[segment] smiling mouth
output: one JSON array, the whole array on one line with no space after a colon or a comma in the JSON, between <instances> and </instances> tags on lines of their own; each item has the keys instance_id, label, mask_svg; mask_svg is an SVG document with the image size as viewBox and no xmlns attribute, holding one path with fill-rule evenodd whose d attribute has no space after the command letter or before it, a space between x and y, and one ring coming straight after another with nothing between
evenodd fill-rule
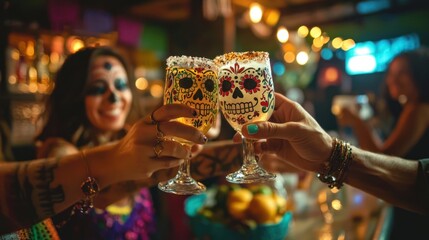
<instances>
[{"instance_id":1,"label":"smiling mouth","mask_svg":"<svg viewBox=\"0 0 429 240\"><path fill-rule=\"evenodd\" d=\"M235 115L240 114L244 114L251 113L255 111L254 108L258 103L258 99L256 98L253 99L256 101L254 104L251 102L230 103L228 103L225 101L223 101L224 110L229 114Z\"/></svg>"},{"instance_id":2,"label":"smiling mouth","mask_svg":"<svg viewBox=\"0 0 429 240\"><path fill-rule=\"evenodd\" d=\"M197 111L199 117L200 116L204 116L204 117L209 115L212 111L213 108L214 110L214 106L209 105L211 104L202 103L188 102L185 104L192 107Z\"/></svg>"}]
</instances>

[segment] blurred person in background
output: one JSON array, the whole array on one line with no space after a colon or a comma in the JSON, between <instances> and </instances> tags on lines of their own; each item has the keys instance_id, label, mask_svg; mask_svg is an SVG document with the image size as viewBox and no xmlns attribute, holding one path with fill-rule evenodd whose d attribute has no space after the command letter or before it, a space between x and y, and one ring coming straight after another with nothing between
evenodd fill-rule
<instances>
[{"instance_id":1,"label":"blurred person in background","mask_svg":"<svg viewBox=\"0 0 429 240\"><path fill-rule=\"evenodd\" d=\"M54 88L46 103L44 117L45 124L37 138L37 157L59 157L75 153L82 149L107 144L122 138L129 129L129 123L137 119L139 115L136 99L133 95L132 76L127 63L123 57L111 48L103 47L81 49L68 57L57 73ZM132 236L139 239L148 239L155 231L153 206L149 190L145 188L139 188L132 182L126 182L103 189L95 203L98 208L85 215L76 214L71 216L73 209L53 218L58 227L59 236L63 239L124 239Z\"/></svg>"},{"instance_id":2,"label":"blurred person in background","mask_svg":"<svg viewBox=\"0 0 429 240\"><path fill-rule=\"evenodd\" d=\"M385 81L386 92L385 93L385 103L390 114L393 125L389 135L383 140L374 133L370 126L357 115L347 109L343 109L337 118L339 125L351 127L360 147L366 150L402 157L412 160L417 160L429 156L429 66L429 49L423 48L401 53L395 57L389 65ZM425 217L399 208L394 208L392 231L390 235L390 239L403 239L409 237L421 237L426 232L429 225L429 217Z\"/></svg>"}]
</instances>

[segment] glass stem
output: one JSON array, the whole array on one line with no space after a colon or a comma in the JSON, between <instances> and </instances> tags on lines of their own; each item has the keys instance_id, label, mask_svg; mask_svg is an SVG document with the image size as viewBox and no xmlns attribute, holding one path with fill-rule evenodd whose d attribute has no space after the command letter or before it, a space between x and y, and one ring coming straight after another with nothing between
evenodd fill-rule
<instances>
[{"instance_id":1,"label":"glass stem","mask_svg":"<svg viewBox=\"0 0 429 240\"><path fill-rule=\"evenodd\" d=\"M248 139L243 136L242 136L243 156L243 166L245 166L248 168L254 168L258 166L257 160L257 156L255 154L254 147L253 143L254 145L255 140Z\"/></svg>"},{"instance_id":2,"label":"glass stem","mask_svg":"<svg viewBox=\"0 0 429 240\"><path fill-rule=\"evenodd\" d=\"M190 178L190 158L185 158L183 163L179 165L179 170L178 168L177 176L175 176L179 179Z\"/></svg>"}]
</instances>

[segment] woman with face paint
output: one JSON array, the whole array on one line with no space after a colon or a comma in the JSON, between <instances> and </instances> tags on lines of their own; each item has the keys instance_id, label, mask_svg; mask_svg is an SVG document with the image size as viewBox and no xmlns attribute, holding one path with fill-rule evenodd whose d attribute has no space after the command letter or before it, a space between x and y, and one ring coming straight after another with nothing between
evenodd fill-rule
<instances>
[{"instance_id":1,"label":"woman with face paint","mask_svg":"<svg viewBox=\"0 0 429 240\"><path fill-rule=\"evenodd\" d=\"M429 156L429 148L428 148L429 136L429 49L422 47L422 48L401 53L392 60L387 70L385 81L386 93L386 103L387 109L393 123L389 134L384 141L374 136L372 129L361 119L357 115L346 109L342 110L338 117L338 122L343 126L350 126L355 134L359 144L363 149L406 158L407 159L417 160ZM391 239L417 238L427 231L427 226L429 226L429 217L424 217L399 208L394 208L393 225L391 235ZM384 122L382 123L388 126L388 123ZM412 222L414 224L406 224Z\"/></svg>"},{"instance_id":2,"label":"woman with face paint","mask_svg":"<svg viewBox=\"0 0 429 240\"><path fill-rule=\"evenodd\" d=\"M38 157L57 157L71 154L94 146L105 145L122 138L128 130L127 123L139 117L138 110L133 97L130 71L123 57L111 49L104 47L83 49L69 56L57 74L55 87L46 104L45 125L37 138L38 142ZM149 239L154 232L154 213L150 193L147 188L141 188L134 182L125 182L101 190L100 194L94 199L95 209L90 210L88 214L79 214L72 208L64 213L53 218L59 234L62 239ZM160 108L151 115L153 121L160 119ZM165 142L159 154L166 152L168 147ZM163 123L158 124L150 127L159 131ZM151 139L147 142L152 146L156 140ZM204 142L205 136L201 136L200 144ZM153 157L155 150L147 153ZM163 129L163 134L167 131Z\"/></svg>"}]
</instances>

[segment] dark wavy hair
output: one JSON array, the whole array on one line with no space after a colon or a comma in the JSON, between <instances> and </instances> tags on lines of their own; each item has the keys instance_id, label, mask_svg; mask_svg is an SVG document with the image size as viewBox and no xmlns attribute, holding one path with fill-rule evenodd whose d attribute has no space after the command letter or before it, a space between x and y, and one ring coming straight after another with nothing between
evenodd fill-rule
<instances>
[{"instance_id":1,"label":"dark wavy hair","mask_svg":"<svg viewBox=\"0 0 429 240\"><path fill-rule=\"evenodd\" d=\"M86 115L85 106L85 95L86 87L89 77L89 70L93 60L100 56L111 56L119 60L126 70L129 82L134 79L127 62L123 56L113 49L109 47L89 47L80 50L75 53L68 56L56 75L54 89L47 99L45 105L45 110L42 116L43 123L45 123L40 133L35 140L45 140L51 137L59 137L71 142L74 133L82 126L85 130L93 128ZM132 92L133 100L130 113L127 122L133 121L140 116L136 92L134 85L130 83L129 86ZM90 140L86 140L84 144Z\"/></svg>"},{"instance_id":2,"label":"dark wavy hair","mask_svg":"<svg viewBox=\"0 0 429 240\"><path fill-rule=\"evenodd\" d=\"M416 87L418 92L419 97L419 101L424 102L429 102L429 48L425 47L420 47L420 48L413 50L403 52L395 56L391 63L389 65L396 59L404 59L408 63L412 80ZM389 111L396 120L398 118L402 110L402 105L396 100L391 97L387 88L386 84L384 82L383 94L385 101Z\"/></svg>"}]
</instances>

